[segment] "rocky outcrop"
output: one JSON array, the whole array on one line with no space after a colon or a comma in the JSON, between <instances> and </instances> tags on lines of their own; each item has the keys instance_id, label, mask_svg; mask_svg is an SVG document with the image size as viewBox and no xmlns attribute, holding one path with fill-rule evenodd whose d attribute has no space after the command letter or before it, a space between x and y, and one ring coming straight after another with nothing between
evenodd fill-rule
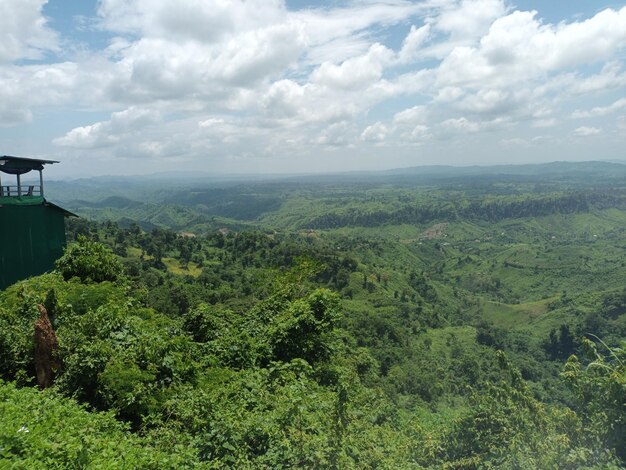
<instances>
[{"instance_id":1,"label":"rocky outcrop","mask_svg":"<svg viewBox=\"0 0 626 470\"><path fill-rule=\"evenodd\" d=\"M35 331L34 335L35 347L35 355L34 359L36 372L37 384L43 389L50 387L53 383L56 372L61 368L61 362L58 356L58 341L45 307L39 303L40 316L34 325Z\"/></svg>"}]
</instances>

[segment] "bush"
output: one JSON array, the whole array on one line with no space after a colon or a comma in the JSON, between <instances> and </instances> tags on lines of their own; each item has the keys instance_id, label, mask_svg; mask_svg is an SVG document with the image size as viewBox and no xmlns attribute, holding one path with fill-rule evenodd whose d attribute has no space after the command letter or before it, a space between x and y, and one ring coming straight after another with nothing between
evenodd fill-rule
<instances>
[{"instance_id":1,"label":"bush","mask_svg":"<svg viewBox=\"0 0 626 470\"><path fill-rule=\"evenodd\" d=\"M84 283L109 281L114 282L120 280L123 276L123 266L113 252L102 244L90 240L83 236L78 236L77 243L67 248L63 256L57 261L56 266L66 281L76 276Z\"/></svg>"},{"instance_id":2,"label":"bush","mask_svg":"<svg viewBox=\"0 0 626 470\"><path fill-rule=\"evenodd\" d=\"M31 388L19 389L12 384L0 382L0 467L40 469L51 468L127 468L150 469L193 467L195 456L191 449L176 448L165 451L150 446L148 442L129 433L126 425L115 420L111 413L90 413L73 400L62 397L52 390L41 392Z\"/></svg>"}]
</instances>

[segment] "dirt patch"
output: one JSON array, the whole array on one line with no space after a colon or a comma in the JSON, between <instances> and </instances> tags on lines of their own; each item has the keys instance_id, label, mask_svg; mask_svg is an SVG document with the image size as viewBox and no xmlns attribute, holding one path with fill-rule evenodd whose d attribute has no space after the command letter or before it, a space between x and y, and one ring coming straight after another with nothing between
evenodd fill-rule
<instances>
[{"instance_id":1,"label":"dirt patch","mask_svg":"<svg viewBox=\"0 0 626 470\"><path fill-rule=\"evenodd\" d=\"M444 232L446 227L447 227L448 223L438 223L429 228L423 232L420 236L421 239L427 239L427 240L440 238L445 236Z\"/></svg>"},{"instance_id":2,"label":"dirt patch","mask_svg":"<svg viewBox=\"0 0 626 470\"><path fill-rule=\"evenodd\" d=\"M318 233L315 230L311 229L307 229L309 230L304 230L300 232L301 235L305 237L313 238L318 239L320 238Z\"/></svg>"}]
</instances>

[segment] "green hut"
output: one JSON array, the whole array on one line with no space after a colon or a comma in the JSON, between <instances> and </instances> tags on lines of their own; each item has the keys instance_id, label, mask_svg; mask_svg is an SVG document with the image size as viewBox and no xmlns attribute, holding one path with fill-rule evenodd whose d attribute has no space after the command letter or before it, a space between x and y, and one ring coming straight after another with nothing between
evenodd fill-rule
<instances>
[{"instance_id":1,"label":"green hut","mask_svg":"<svg viewBox=\"0 0 626 470\"><path fill-rule=\"evenodd\" d=\"M45 200L42 171L45 164L59 163L56 161L7 156L0 156L0 176L11 175L16 177L16 184L11 185L0 179L0 290L19 280L44 273L54 267L54 263L62 254L66 242L65 229L65 217L75 215ZM34 170L39 171L39 184L23 184L21 176Z\"/></svg>"}]
</instances>

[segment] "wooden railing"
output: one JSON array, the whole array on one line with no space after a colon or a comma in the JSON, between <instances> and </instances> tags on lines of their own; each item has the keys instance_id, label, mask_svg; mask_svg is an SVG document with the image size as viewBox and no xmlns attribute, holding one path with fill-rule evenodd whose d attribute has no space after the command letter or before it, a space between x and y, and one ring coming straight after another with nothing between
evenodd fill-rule
<instances>
[{"instance_id":1,"label":"wooden railing","mask_svg":"<svg viewBox=\"0 0 626 470\"><path fill-rule=\"evenodd\" d=\"M18 186L12 185L4 185L0 187L0 197L7 197L30 196L42 196L42 189L40 185L22 185Z\"/></svg>"}]
</instances>

